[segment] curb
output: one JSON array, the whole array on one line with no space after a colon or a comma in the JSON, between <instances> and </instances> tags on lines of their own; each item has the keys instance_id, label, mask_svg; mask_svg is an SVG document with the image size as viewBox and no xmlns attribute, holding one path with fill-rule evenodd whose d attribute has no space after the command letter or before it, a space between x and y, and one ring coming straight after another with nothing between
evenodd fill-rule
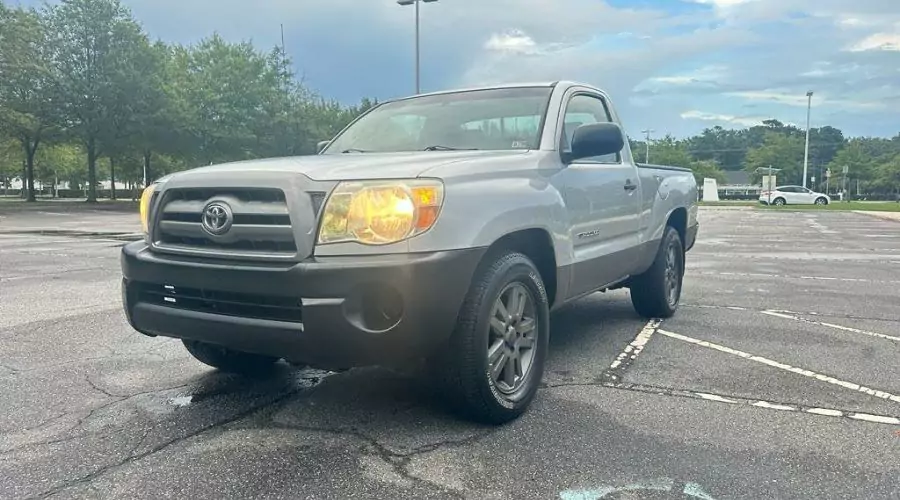
<instances>
[{"instance_id":1,"label":"curb","mask_svg":"<svg viewBox=\"0 0 900 500\"><path fill-rule=\"evenodd\" d=\"M888 212L870 211L866 211L854 210L853 213L863 214L881 219L896 222L900 222L900 212Z\"/></svg>"},{"instance_id":2,"label":"curb","mask_svg":"<svg viewBox=\"0 0 900 500\"><path fill-rule=\"evenodd\" d=\"M26 229L14 230L0 230L0 234L25 235L54 236L65 236L78 238L101 239L108 239L124 241L137 241L145 236L141 233L117 232L89 231L50 229Z\"/></svg>"}]
</instances>

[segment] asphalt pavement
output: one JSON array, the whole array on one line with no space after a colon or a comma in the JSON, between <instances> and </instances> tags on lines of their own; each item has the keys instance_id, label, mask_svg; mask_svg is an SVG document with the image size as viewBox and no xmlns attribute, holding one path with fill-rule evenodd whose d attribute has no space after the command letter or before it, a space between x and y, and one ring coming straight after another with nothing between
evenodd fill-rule
<instances>
[{"instance_id":1,"label":"asphalt pavement","mask_svg":"<svg viewBox=\"0 0 900 500\"><path fill-rule=\"evenodd\" d=\"M0 498L373 498L562 499L897 498L900 479L900 223L855 213L702 208L700 240L689 255L683 306L673 319L649 323L635 316L625 290L593 295L559 311L552 321L551 354L544 385L532 409L519 420L498 428L477 426L450 415L426 378L374 368L335 374L283 365L266 378L247 379L221 374L193 360L177 341L139 336L128 327L120 308L118 255L122 241L138 230L134 213L77 208L62 216L30 210L0 211L0 464Z\"/></svg>"}]
</instances>

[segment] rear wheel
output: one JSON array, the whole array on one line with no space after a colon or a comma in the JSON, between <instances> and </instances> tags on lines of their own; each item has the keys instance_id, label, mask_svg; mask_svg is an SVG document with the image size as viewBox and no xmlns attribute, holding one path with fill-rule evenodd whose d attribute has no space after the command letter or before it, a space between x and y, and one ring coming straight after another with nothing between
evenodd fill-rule
<instances>
[{"instance_id":1,"label":"rear wheel","mask_svg":"<svg viewBox=\"0 0 900 500\"><path fill-rule=\"evenodd\" d=\"M776 198L773 202L773 204L777 206L781 206L786 205L786 201L784 198L778 197L780 198Z\"/></svg>"},{"instance_id":2,"label":"rear wheel","mask_svg":"<svg viewBox=\"0 0 900 500\"><path fill-rule=\"evenodd\" d=\"M653 263L649 269L642 274L634 278L630 286L632 303L636 311L642 316L648 318L667 318L672 316L677 310L681 295L684 271L684 247L679 232L672 227L668 226Z\"/></svg>"},{"instance_id":3,"label":"rear wheel","mask_svg":"<svg viewBox=\"0 0 900 500\"><path fill-rule=\"evenodd\" d=\"M263 372L270 368L279 358L237 351L213 344L191 340L183 340L183 344L192 356L203 363L221 370L225 372L250 375Z\"/></svg>"},{"instance_id":4,"label":"rear wheel","mask_svg":"<svg viewBox=\"0 0 900 500\"><path fill-rule=\"evenodd\" d=\"M473 420L494 424L500 424L517 418L527 409L536 395L543 373L548 346L549 330L549 307L547 295L539 273L532 261L523 254L511 252L499 256L486 266L481 266L468 293L460 312L457 325L447 345L435 357L430 364L442 382L442 387L460 412Z\"/></svg>"}]
</instances>

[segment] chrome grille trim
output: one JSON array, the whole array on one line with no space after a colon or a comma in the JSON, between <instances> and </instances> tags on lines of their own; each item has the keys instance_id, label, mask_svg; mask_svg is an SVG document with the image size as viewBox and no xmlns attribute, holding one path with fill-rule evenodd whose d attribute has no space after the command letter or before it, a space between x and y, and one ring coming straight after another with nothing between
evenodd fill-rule
<instances>
[{"instance_id":1,"label":"chrome grille trim","mask_svg":"<svg viewBox=\"0 0 900 500\"><path fill-rule=\"evenodd\" d=\"M205 188L174 188L165 190L161 197L153 232L153 249L162 252L211 258L224 258L248 260L292 260L297 258L298 251L289 207L283 190L276 188ZM212 235L202 227L203 209L213 201L226 203L233 213L233 223L228 231L220 235Z\"/></svg>"}]
</instances>

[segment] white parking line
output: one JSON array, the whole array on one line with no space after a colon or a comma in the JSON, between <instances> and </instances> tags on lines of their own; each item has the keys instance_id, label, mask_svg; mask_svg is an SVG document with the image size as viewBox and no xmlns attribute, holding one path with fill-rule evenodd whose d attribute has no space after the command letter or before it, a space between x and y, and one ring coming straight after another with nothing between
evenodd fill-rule
<instances>
[{"instance_id":1,"label":"white parking line","mask_svg":"<svg viewBox=\"0 0 900 500\"><path fill-rule=\"evenodd\" d=\"M610 370L614 370L620 367L627 360L634 361L649 341L653 334L660 325L662 320L655 319L648 322L635 338L617 357L609 367Z\"/></svg>"},{"instance_id":2,"label":"white parking line","mask_svg":"<svg viewBox=\"0 0 900 500\"><path fill-rule=\"evenodd\" d=\"M660 329L656 329L658 333L675 339L706 347L776 368L794 373L859 392L882 399L900 403L900 396L883 391L866 387L858 384L841 380L836 378L775 361L764 357L758 356L717 344Z\"/></svg>"},{"instance_id":3,"label":"white parking line","mask_svg":"<svg viewBox=\"0 0 900 500\"><path fill-rule=\"evenodd\" d=\"M900 419L892 417L887 417L883 416L860 413L849 414L849 418L871 422L898 425L900 425Z\"/></svg>"},{"instance_id":4,"label":"white parking line","mask_svg":"<svg viewBox=\"0 0 900 500\"><path fill-rule=\"evenodd\" d=\"M760 312L770 316L807 323L859 334L900 342L900 337L893 336L844 326L830 323L811 320L792 315L789 311L768 310Z\"/></svg>"},{"instance_id":5,"label":"white parking line","mask_svg":"<svg viewBox=\"0 0 900 500\"><path fill-rule=\"evenodd\" d=\"M608 383L604 386L615 388L634 390L654 394L692 398L723 403L731 405L747 406L784 412L804 413L830 417L843 418L882 424L895 425L900 425L900 418L894 416L878 415L873 414L819 407L808 407L800 405L790 405L778 402L773 402L756 399L750 399L738 396L713 394L704 392L690 391L637 384L615 383Z\"/></svg>"},{"instance_id":6,"label":"white parking line","mask_svg":"<svg viewBox=\"0 0 900 500\"><path fill-rule=\"evenodd\" d=\"M694 393L702 399L720 402L732 404L736 404L739 402L734 400L722 397L714 394L710 394L706 393L696 392Z\"/></svg>"},{"instance_id":7,"label":"white parking line","mask_svg":"<svg viewBox=\"0 0 900 500\"><path fill-rule=\"evenodd\" d=\"M798 409L792 406L778 404L760 400L750 406L786 411L795 411Z\"/></svg>"},{"instance_id":8,"label":"white parking line","mask_svg":"<svg viewBox=\"0 0 900 500\"><path fill-rule=\"evenodd\" d=\"M693 275L720 276L747 277L775 279L794 279L824 281L832 281L862 283L891 284L892 285L900 284L899 280L876 280L861 278L843 278L816 276L794 276L765 273L749 273L727 272L705 271L696 271L688 269L688 274Z\"/></svg>"}]
</instances>

